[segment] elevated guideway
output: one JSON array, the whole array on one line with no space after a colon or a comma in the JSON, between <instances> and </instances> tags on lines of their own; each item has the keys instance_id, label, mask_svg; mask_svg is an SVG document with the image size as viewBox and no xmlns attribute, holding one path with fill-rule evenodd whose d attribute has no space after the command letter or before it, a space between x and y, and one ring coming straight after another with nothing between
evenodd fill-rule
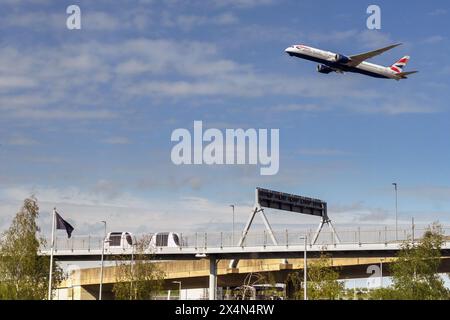
<instances>
[{"instance_id":1,"label":"elevated guideway","mask_svg":"<svg viewBox=\"0 0 450 320\"><path fill-rule=\"evenodd\" d=\"M367 277L367 265L381 263L391 263L405 241L418 242L427 229L412 227L396 229L387 227L372 229L336 230L321 233L315 244L311 242L313 232L309 230L292 232L287 230L272 233L277 240L277 245L269 241L267 231L246 234L246 241L236 245L232 233L202 233L180 234L180 247L151 247L139 255L157 262L166 273L165 280L165 288L171 288L174 281L182 281L187 288L209 287L210 299L216 299L216 286L231 286L240 284L251 273L271 273L277 280L283 280L289 272L303 268L303 258L314 259L324 252L333 258L333 266L342 267L341 278ZM55 243L54 258L60 261L97 261L101 259L103 239L99 237L85 236L76 236L71 239L57 238ZM85 291L95 293L98 287L99 275L99 268L78 271L77 280L72 285L83 287ZM136 255L134 248L113 247L105 249L104 256L105 260L132 260ZM442 247L442 272L450 272L450 227L443 227L445 241ZM115 267L109 267L105 273L105 290L111 289L115 279ZM231 261L242 260L236 268L226 267ZM41 254L49 255L49 248L42 248ZM336 243L336 231L341 241ZM284 258L286 263L280 263Z\"/></svg>"}]
</instances>

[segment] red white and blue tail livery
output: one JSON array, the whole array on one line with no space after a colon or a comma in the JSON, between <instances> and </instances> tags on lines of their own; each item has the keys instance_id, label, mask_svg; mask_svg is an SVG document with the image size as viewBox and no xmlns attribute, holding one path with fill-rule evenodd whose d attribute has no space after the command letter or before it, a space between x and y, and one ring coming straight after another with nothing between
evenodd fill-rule
<instances>
[{"instance_id":1,"label":"red white and blue tail livery","mask_svg":"<svg viewBox=\"0 0 450 320\"><path fill-rule=\"evenodd\" d=\"M410 56L405 56L389 67L374 64L364 61L383 53L392 49L400 45L401 44L395 44L380 49L352 56L345 56L345 55L322 50L303 45L293 45L285 50L289 55L319 63L317 67L317 72L327 74L331 72L336 72L340 73L349 72L358 73L377 78L393 79L397 80L406 79L408 75L419 72L415 71L404 72L403 69L410 60Z\"/></svg>"}]
</instances>

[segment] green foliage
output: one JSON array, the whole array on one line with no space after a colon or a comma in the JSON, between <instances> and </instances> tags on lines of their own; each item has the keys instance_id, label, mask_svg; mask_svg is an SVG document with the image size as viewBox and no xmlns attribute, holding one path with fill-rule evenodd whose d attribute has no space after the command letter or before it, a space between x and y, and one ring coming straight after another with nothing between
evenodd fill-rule
<instances>
[{"instance_id":1,"label":"green foliage","mask_svg":"<svg viewBox=\"0 0 450 320\"><path fill-rule=\"evenodd\" d=\"M401 299L397 291L392 288L393 287L389 287L387 288L379 288L371 290L366 297L367 299L374 300L397 300Z\"/></svg>"},{"instance_id":2,"label":"green foliage","mask_svg":"<svg viewBox=\"0 0 450 320\"><path fill-rule=\"evenodd\" d=\"M144 254L145 251L148 246L150 238L148 237L144 237L139 240L135 247L134 259L132 263L125 261L118 261L116 267L116 282L113 287L113 292L116 300L151 300L156 294L160 292L162 285L162 281L164 277L164 272L160 270L156 264L150 261Z\"/></svg>"},{"instance_id":3,"label":"green foliage","mask_svg":"<svg viewBox=\"0 0 450 320\"><path fill-rule=\"evenodd\" d=\"M307 288L308 299L314 300L321 299L327 299L331 300L338 299L340 295L344 292L344 284L338 281L339 277L339 272L332 268L332 260L330 256L322 253L320 258L313 263L308 267L307 274L308 279Z\"/></svg>"},{"instance_id":4,"label":"green foliage","mask_svg":"<svg viewBox=\"0 0 450 320\"><path fill-rule=\"evenodd\" d=\"M40 247L45 244L44 239L38 236L39 228L36 223L39 213L39 208L36 199L32 197L24 200L23 208L16 214L10 227L2 236L0 242L0 299L13 300L41 300L47 297L49 270L49 257L38 255ZM53 273L53 288L55 288L63 278L62 271L55 262Z\"/></svg>"},{"instance_id":5,"label":"green foliage","mask_svg":"<svg viewBox=\"0 0 450 320\"><path fill-rule=\"evenodd\" d=\"M293 272L288 275L288 276L286 280L286 292L287 298L297 300L301 300L304 298L303 294L303 272Z\"/></svg>"},{"instance_id":6,"label":"green foliage","mask_svg":"<svg viewBox=\"0 0 450 320\"><path fill-rule=\"evenodd\" d=\"M449 298L449 290L445 287L444 282L438 273L438 269L441 262L441 247L443 243L443 234L441 225L435 223L430 226L418 244L413 244L409 241L404 242L401 249L398 254L397 259L390 268L393 282L392 286L388 288L376 290L370 294L372 299L409 300L436 300Z\"/></svg>"},{"instance_id":7,"label":"green foliage","mask_svg":"<svg viewBox=\"0 0 450 320\"><path fill-rule=\"evenodd\" d=\"M307 276L307 293L308 299L313 300L323 299L332 300L337 299L343 295L345 291L343 283L338 281L339 277L339 273L332 265L332 260L330 256L322 253L319 259L311 263L308 263ZM290 286L294 288L294 293L293 295L294 299L303 299L303 272L294 272L289 275L288 280Z\"/></svg>"}]
</instances>

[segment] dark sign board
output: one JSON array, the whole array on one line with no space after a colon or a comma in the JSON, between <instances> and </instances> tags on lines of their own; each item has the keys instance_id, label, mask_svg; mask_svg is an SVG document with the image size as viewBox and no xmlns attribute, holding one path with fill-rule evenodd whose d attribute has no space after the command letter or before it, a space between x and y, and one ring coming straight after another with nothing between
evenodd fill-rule
<instances>
[{"instance_id":1,"label":"dark sign board","mask_svg":"<svg viewBox=\"0 0 450 320\"><path fill-rule=\"evenodd\" d=\"M323 217L327 217L327 203L321 200L285 193L259 188L257 188L257 201L261 207L270 208L286 211L296 212L300 213L305 214Z\"/></svg>"}]
</instances>

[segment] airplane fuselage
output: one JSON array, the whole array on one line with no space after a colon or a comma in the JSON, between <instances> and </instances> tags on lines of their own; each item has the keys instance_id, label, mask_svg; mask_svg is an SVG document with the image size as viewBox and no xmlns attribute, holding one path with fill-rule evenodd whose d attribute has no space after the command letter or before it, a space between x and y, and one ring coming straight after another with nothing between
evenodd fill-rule
<instances>
[{"instance_id":1,"label":"airplane fuselage","mask_svg":"<svg viewBox=\"0 0 450 320\"><path fill-rule=\"evenodd\" d=\"M336 72L349 72L358 73L377 78L392 79L397 79L396 74L391 68L371 63L364 61L355 66L349 66L345 61L338 61L337 57L342 56L339 54L303 45L295 45L286 49L285 52L292 56L311 61L316 62L327 67ZM343 56L341 57L345 58L347 57ZM328 73L327 71L322 73ZM320 66L318 66L319 71Z\"/></svg>"}]
</instances>

